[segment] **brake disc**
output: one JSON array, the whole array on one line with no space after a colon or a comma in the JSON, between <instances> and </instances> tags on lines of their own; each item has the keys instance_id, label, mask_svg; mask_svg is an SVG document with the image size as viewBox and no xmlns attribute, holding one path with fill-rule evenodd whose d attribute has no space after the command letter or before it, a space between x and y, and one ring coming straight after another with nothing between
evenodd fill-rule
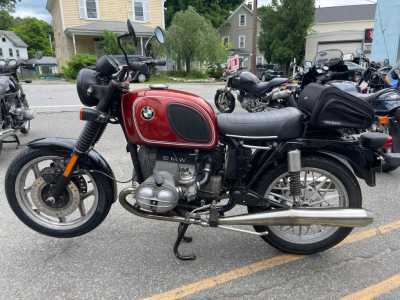
<instances>
[{"instance_id":1,"label":"brake disc","mask_svg":"<svg viewBox=\"0 0 400 300\"><path fill-rule=\"evenodd\" d=\"M79 190L75 184L71 182L67 185L66 190L59 198L52 202L48 200L50 186L43 177L38 177L32 185L31 196L33 203L39 211L49 216L57 218L62 218L72 214L76 210L78 209L80 202L80 194Z\"/></svg>"}]
</instances>

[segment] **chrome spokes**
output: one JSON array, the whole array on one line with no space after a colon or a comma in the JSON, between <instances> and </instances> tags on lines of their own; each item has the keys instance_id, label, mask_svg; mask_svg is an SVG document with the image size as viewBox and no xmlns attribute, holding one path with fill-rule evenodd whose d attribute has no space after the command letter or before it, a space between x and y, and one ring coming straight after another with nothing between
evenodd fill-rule
<instances>
[{"instance_id":1,"label":"chrome spokes","mask_svg":"<svg viewBox=\"0 0 400 300\"><path fill-rule=\"evenodd\" d=\"M56 167L63 168L65 158L53 156L46 157L40 157L29 162L23 167L17 177L15 188L17 199L21 207L27 215L30 218L35 222L51 229L73 229L79 227L92 217L96 210L98 203L98 189L91 174L87 172L72 177L71 182L67 188L67 192L65 196L65 203L59 204L46 202L44 198L46 194L47 183L43 179L44 174L51 174Z\"/></svg>"},{"instance_id":2,"label":"chrome spokes","mask_svg":"<svg viewBox=\"0 0 400 300\"><path fill-rule=\"evenodd\" d=\"M288 173L282 175L274 181L267 191L266 196L284 204L288 204L298 208L317 207L347 207L349 202L346 190L341 182L332 174L326 171L313 168L303 168L300 176L302 187L300 199L300 203L295 203L290 195L290 177ZM336 231L337 227L329 227L317 225L305 226L271 226L270 231L284 239L294 243L310 243L320 241L328 237Z\"/></svg>"}]
</instances>

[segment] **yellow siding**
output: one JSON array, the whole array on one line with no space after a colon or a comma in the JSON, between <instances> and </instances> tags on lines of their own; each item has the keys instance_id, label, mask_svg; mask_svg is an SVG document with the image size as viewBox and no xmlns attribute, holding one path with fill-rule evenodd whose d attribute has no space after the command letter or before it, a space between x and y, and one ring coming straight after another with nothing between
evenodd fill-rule
<instances>
[{"instance_id":1,"label":"yellow siding","mask_svg":"<svg viewBox=\"0 0 400 300\"><path fill-rule=\"evenodd\" d=\"M100 20L107 21L125 21L129 18L132 19L133 15L133 0L99 0L99 12ZM96 21L82 19L80 18L79 9L79 0L64 0L64 12L65 28L82 25ZM156 26L164 26L163 13L163 0L149 0L149 22L143 24L155 27Z\"/></svg>"},{"instance_id":2,"label":"yellow siding","mask_svg":"<svg viewBox=\"0 0 400 300\"><path fill-rule=\"evenodd\" d=\"M53 7L51 11L55 36L55 42L56 54L60 68L71 58L74 53L74 48L72 38L66 35L64 30L68 28L83 25L97 20L86 20L80 18L79 7L80 0L61 0L63 6L61 10L59 4L60 0L53 0ZM133 0L99 0L99 17L101 21L119 21L124 22L129 18L133 20ZM159 26L164 27L164 13L163 0L149 0L149 21L142 24L154 27ZM76 47L78 53L95 53L95 43L93 38L76 36ZM61 12L63 12L64 20L64 28L63 28Z\"/></svg>"}]
</instances>

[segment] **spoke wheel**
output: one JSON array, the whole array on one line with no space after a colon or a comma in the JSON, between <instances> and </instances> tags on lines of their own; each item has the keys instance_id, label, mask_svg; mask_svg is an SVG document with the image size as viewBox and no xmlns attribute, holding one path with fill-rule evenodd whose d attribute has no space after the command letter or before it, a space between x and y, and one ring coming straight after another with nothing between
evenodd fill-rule
<instances>
[{"instance_id":1,"label":"spoke wheel","mask_svg":"<svg viewBox=\"0 0 400 300\"><path fill-rule=\"evenodd\" d=\"M62 172L64 168L66 159L70 155L60 156L59 152L41 149L27 149L18 155L9 168L6 175L6 191L8 202L19 219L32 229L44 234L55 237L75 237L91 231L101 223L107 215L113 200L112 188L108 179L101 174L88 172L84 166L80 166L72 177L64 192L57 199L51 198L51 186Z\"/></svg>"},{"instance_id":2,"label":"spoke wheel","mask_svg":"<svg viewBox=\"0 0 400 300\"><path fill-rule=\"evenodd\" d=\"M351 172L343 165L339 162L329 158L311 157L306 157L302 159L301 181L302 185L301 195L299 201L295 203L290 195L290 180L287 164L283 164L265 174L258 184L258 193L276 202L298 208L361 208L361 192L357 180ZM273 246L285 252L297 254L310 254L326 250L332 247L341 241L351 232L352 228L344 228L315 225L307 226L289 226L254 226L255 230L259 232L270 232L267 236L261 237L267 242ZM262 212L267 210L258 207L247 207L250 213Z\"/></svg>"}]
</instances>

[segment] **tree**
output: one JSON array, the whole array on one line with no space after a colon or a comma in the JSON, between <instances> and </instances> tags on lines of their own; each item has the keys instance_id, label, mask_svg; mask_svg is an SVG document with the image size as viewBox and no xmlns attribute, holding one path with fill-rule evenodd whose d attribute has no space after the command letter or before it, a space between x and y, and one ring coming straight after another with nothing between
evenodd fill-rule
<instances>
[{"instance_id":1,"label":"tree","mask_svg":"<svg viewBox=\"0 0 400 300\"><path fill-rule=\"evenodd\" d=\"M187 73L191 71L192 62L195 61L214 63L222 61L226 58L226 52L222 44L222 42L217 32L213 27L210 22L200 15L190 6L186 11L178 12L173 19L172 23L167 33L167 43L166 45L169 56L176 61L178 65L178 69L181 69L182 62L185 64Z\"/></svg>"},{"instance_id":2,"label":"tree","mask_svg":"<svg viewBox=\"0 0 400 300\"><path fill-rule=\"evenodd\" d=\"M3 10L1 10L0 13L0 30L8 30L14 26L14 20L13 16L10 15L7 11Z\"/></svg>"},{"instance_id":3,"label":"tree","mask_svg":"<svg viewBox=\"0 0 400 300\"><path fill-rule=\"evenodd\" d=\"M180 11L185 10L191 6L201 15L211 22L214 27L217 28L227 19L231 12L243 2L243 0L168 0L166 3L167 12L166 10L166 18L167 26L170 25L176 13Z\"/></svg>"},{"instance_id":4,"label":"tree","mask_svg":"<svg viewBox=\"0 0 400 300\"><path fill-rule=\"evenodd\" d=\"M103 39L102 43L104 54L111 54L109 55L116 54L121 54L121 51L118 44L117 38L118 38L117 34L113 33L114 32L105 31L103 34Z\"/></svg>"},{"instance_id":5,"label":"tree","mask_svg":"<svg viewBox=\"0 0 400 300\"><path fill-rule=\"evenodd\" d=\"M28 49L29 57L34 57L37 52L43 53L43 55L50 56L55 55L51 49L49 37L52 33L52 28L49 24L44 21L33 18L24 18L18 20L15 25L12 29L24 42L28 44Z\"/></svg>"},{"instance_id":6,"label":"tree","mask_svg":"<svg viewBox=\"0 0 400 300\"><path fill-rule=\"evenodd\" d=\"M308 31L314 20L315 4L315 0L273 0L270 6L260 10L260 15L262 18L262 31L259 38L259 48L264 54L266 61L279 63L287 68L294 57L298 61L303 61L305 53L305 42Z\"/></svg>"},{"instance_id":7,"label":"tree","mask_svg":"<svg viewBox=\"0 0 400 300\"><path fill-rule=\"evenodd\" d=\"M0 0L0 9L3 10L13 11L17 2L22 1L20 0Z\"/></svg>"}]
</instances>

